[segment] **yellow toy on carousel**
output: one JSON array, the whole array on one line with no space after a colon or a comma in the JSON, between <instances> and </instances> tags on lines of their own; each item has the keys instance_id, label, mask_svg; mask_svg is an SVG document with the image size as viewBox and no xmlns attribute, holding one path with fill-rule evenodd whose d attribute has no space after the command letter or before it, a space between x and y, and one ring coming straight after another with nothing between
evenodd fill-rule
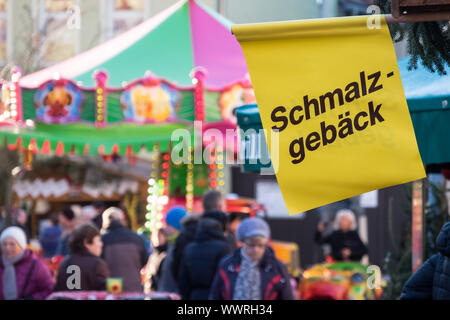
<instances>
[{"instance_id":1,"label":"yellow toy on carousel","mask_svg":"<svg viewBox=\"0 0 450 320\"><path fill-rule=\"evenodd\" d=\"M299 287L299 295L301 300L372 300L381 299L383 283L381 280L381 275L378 268L369 267L356 262L337 262L329 263L317 264L304 272Z\"/></svg>"},{"instance_id":2,"label":"yellow toy on carousel","mask_svg":"<svg viewBox=\"0 0 450 320\"><path fill-rule=\"evenodd\" d=\"M172 112L172 109L170 103L170 97L168 93L158 86L154 87L138 86L132 90L131 94L134 107L135 111L136 118L142 121L146 121L151 120L157 122L162 122L168 119Z\"/></svg>"}]
</instances>

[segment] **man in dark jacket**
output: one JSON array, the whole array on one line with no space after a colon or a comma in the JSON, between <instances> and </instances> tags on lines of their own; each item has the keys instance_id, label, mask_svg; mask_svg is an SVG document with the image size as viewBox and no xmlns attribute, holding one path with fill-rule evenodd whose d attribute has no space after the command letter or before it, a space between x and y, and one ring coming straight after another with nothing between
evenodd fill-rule
<instances>
[{"instance_id":1,"label":"man in dark jacket","mask_svg":"<svg viewBox=\"0 0 450 320\"><path fill-rule=\"evenodd\" d=\"M436 242L439 252L430 257L408 280L403 289L400 299L422 299L445 300L450 300L450 222L446 222L441 230L437 238Z\"/></svg>"},{"instance_id":2,"label":"man in dark jacket","mask_svg":"<svg viewBox=\"0 0 450 320\"><path fill-rule=\"evenodd\" d=\"M216 213L211 216L203 216L200 220L196 234L195 241L191 243L185 248L180 269L179 284L180 292L183 299L196 300L204 300L208 299L211 285L220 260L230 252L230 248L224 236L224 227L220 220L226 219L225 214L221 213L224 216L220 219L220 213Z\"/></svg>"},{"instance_id":3,"label":"man in dark jacket","mask_svg":"<svg viewBox=\"0 0 450 320\"><path fill-rule=\"evenodd\" d=\"M188 214L181 220L182 230L179 235L176 239L173 250L173 261L171 265L171 269L174 279L179 279L180 269L184 250L188 244L194 241L199 220L201 216L200 214Z\"/></svg>"},{"instance_id":4,"label":"man in dark jacket","mask_svg":"<svg viewBox=\"0 0 450 320\"><path fill-rule=\"evenodd\" d=\"M111 277L116 278L122 278L123 288L123 292L138 292L142 290L140 271L147 261L148 255L144 240L137 234L125 227L125 215L121 209L114 207L109 207L103 214L103 226L106 231L102 237L103 245L104 243L102 256L106 262L110 271Z\"/></svg>"},{"instance_id":5,"label":"man in dark jacket","mask_svg":"<svg viewBox=\"0 0 450 320\"><path fill-rule=\"evenodd\" d=\"M237 239L242 242L243 246L235 251L233 255L225 257L220 263L211 288L209 299L216 300L293 300L293 291L290 282L290 278L286 268L275 256L273 249L266 245L267 242L270 237L270 231L269 227L265 221L259 218L247 218L242 221L237 230Z\"/></svg>"},{"instance_id":6,"label":"man in dark jacket","mask_svg":"<svg viewBox=\"0 0 450 320\"><path fill-rule=\"evenodd\" d=\"M178 237L175 243L173 254L172 272L173 272L175 279L179 279L180 273L181 262L184 250L188 244L194 241L198 224L198 221L201 216L210 215L214 218L221 219L220 223L223 224L223 228L228 231L228 219L226 215L223 211L225 208L225 203L222 194L216 190L210 190L205 192L202 198L202 202L204 211L203 215L195 214L190 214L183 218L181 222L183 228ZM226 234L225 237L232 250L236 248L236 240L232 234Z\"/></svg>"}]
</instances>

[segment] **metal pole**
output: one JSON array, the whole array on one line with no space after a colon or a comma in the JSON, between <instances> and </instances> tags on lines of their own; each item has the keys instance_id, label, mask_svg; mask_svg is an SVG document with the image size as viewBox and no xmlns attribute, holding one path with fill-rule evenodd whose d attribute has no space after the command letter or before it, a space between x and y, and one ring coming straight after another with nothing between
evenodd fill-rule
<instances>
[{"instance_id":1,"label":"metal pole","mask_svg":"<svg viewBox=\"0 0 450 320\"><path fill-rule=\"evenodd\" d=\"M425 203L424 198L424 189L425 191L424 179L413 181L412 206L412 273L415 273L420 267L423 263L423 254L424 216L424 207Z\"/></svg>"}]
</instances>

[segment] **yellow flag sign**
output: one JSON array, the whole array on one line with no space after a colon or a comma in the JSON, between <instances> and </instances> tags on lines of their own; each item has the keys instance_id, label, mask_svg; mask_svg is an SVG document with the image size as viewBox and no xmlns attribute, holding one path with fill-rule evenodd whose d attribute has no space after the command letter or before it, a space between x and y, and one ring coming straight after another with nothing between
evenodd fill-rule
<instances>
[{"instance_id":1,"label":"yellow flag sign","mask_svg":"<svg viewBox=\"0 0 450 320\"><path fill-rule=\"evenodd\" d=\"M273 165L289 214L295 214L366 192L419 179L426 176L419 152L402 85L393 45L384 16L354 17L307 20L233 26L232 30L242 47L253 85ZM368 19L379 19L379 26L368 23Z\"/></svg>"}]
</instances>

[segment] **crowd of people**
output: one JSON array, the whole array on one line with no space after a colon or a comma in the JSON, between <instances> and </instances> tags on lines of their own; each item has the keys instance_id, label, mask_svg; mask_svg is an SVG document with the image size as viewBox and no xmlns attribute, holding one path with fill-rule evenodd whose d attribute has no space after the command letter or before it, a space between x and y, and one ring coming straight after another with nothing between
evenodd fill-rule
<instances>
[{"instance_id":1,"label":"crowd of people","mask_svg":"<svg viewBox=\"0 0 450 320\"><path fill-rule=\"evenodd\" d=\"M288 300L296 298L296 282L288 273L285 265L277 259L273 250L268 244L271 238L271 231L266 221L256 217L243 219L233 228L225 209L225 200L219 191L208 191L202 196L204 212L200 214L189 213L181 206L172 207L166 214L164 227L151 236L151 241L129 229L124 211L116 207L100 209L80 221L72 209L66 208L57 215L52 215L48 226L43 229L39 237L42 249L39 255L29 245L30 238L25 227L25 220L21 212L16 212L14 225L3 229L0 236L1 249L0 270L0 299L44 299L54 292L77 290L86 291L106 291L108 278L122 278L123 292L144 292L147 286L152 291L178 293L183 300L266 300L275 299ZM450 222L444 227L436 242L441 253L434 256L407 282L401 299L450 296L448 283ZM315 238L319 245L327 244L331 246L331 258L337 261L359 261L368 251L356 231L356 220L352 211L345 209L337 212L332 232L324 236L325 224L319 223ZM50 258L55 256L64 256L56 273L52 273L42 258ZM74 265L79 271L79 279L72 278Z\"/></svg>"},{"instance_id":2,"label":"crowd of people","mask_svg":"<svg viewBox=\"0 0 450 320\"><path fill-rule=\"evenodd\" d=\"M32 248L23 219L15 219L14 225L6 228L1 232L0 299L44 299L54 292L77 290L86 291L106 291L107 278L121 278L123 292L144 292L146 283L141 274L145 274L152 290L179 294L181 298L189 300L208 299L292 299L294 294L290 277L285 266L277 259L267 243L270 238L270 230L268 224L260 218L247 218L240 223L235 234L230 229L229 219L225 211L225 200L219 191L207 191L203 197L204 212L200 214L188 213L183 207L177 206L170 209L165 216L165 227L152 236L150 249L143 236L129 229L124 211L116 207L110 207L97 214L93 212L79 218L71 208L65 208L57 215L51 215L49 223L39 234L40 252ZM43 258L51 259L56 256L64 257L56 273L52 274ZM79 270L79 280L73 277L74 267ZM242 242L242 247L238 247L238 242Z\"/></svg>"}]
</instances>

